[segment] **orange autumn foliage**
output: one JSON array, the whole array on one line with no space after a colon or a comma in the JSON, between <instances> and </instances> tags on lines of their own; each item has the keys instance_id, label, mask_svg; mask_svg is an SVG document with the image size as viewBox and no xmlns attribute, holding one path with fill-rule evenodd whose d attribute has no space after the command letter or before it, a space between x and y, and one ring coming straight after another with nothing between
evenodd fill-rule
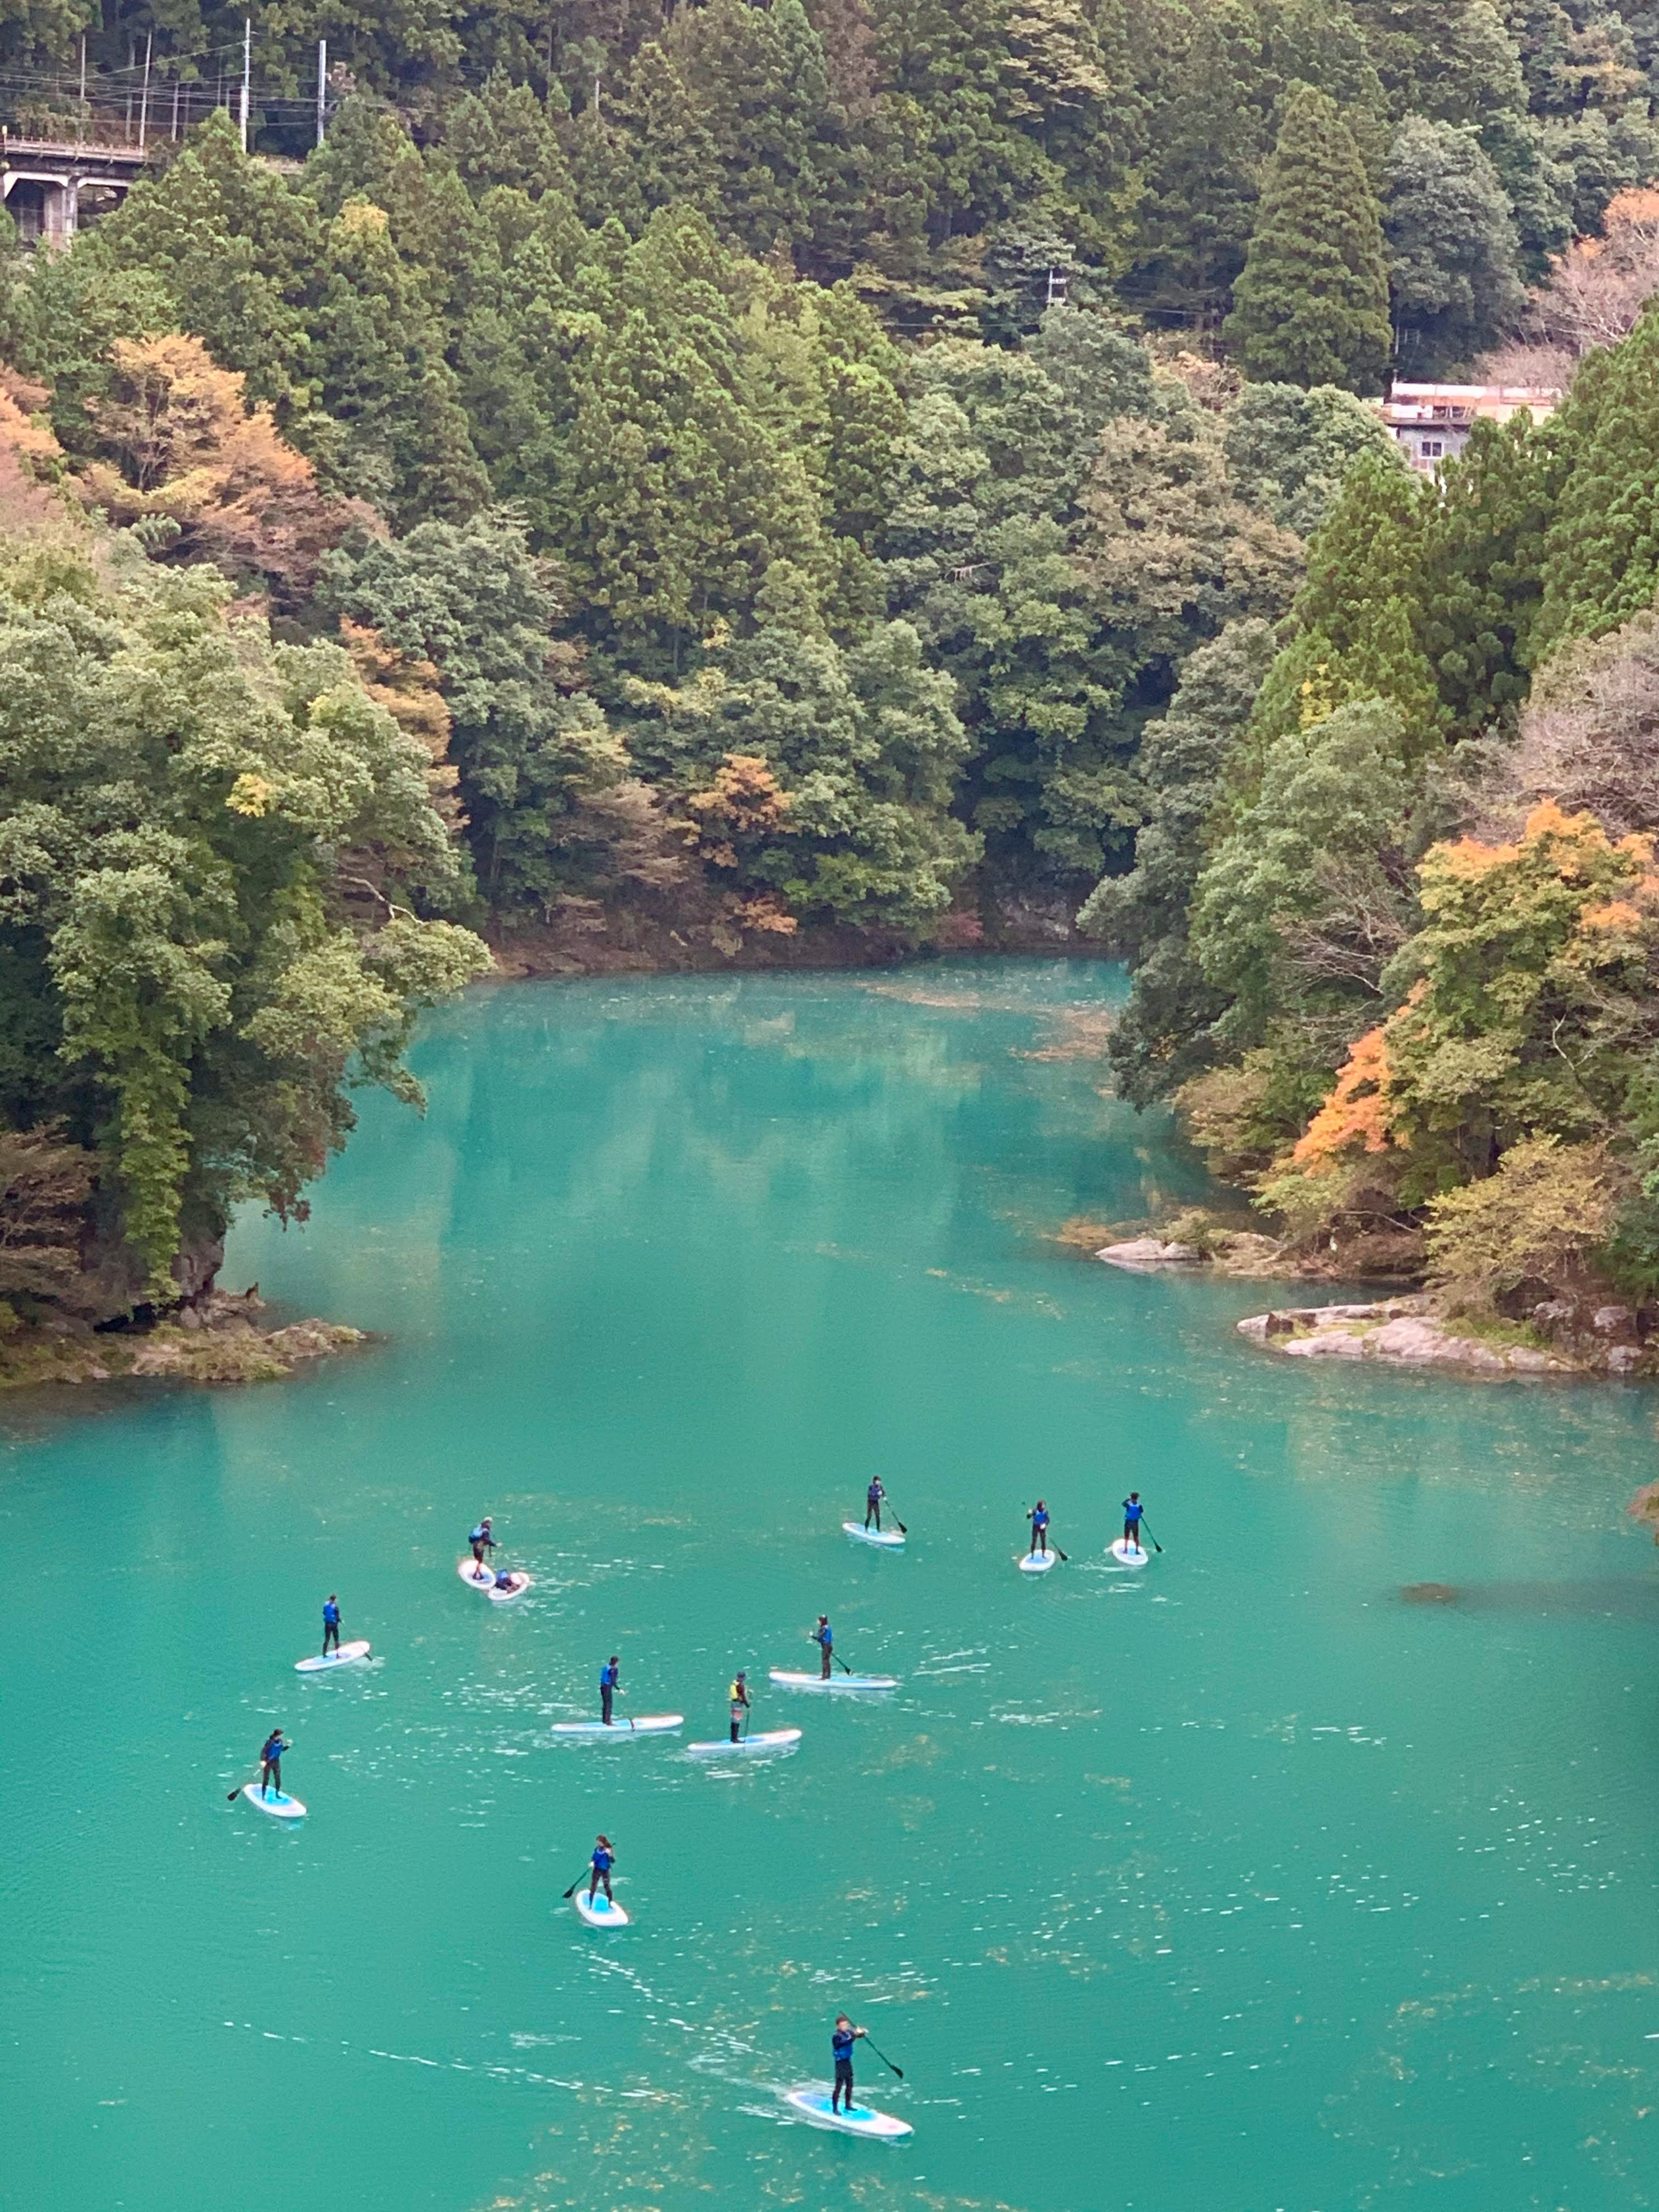
<instances>
[{"instance_id":1,"label":"orange autumn foliage","mask_svg":"<svg viewBox=\"0 0 1659 2212\"><path fill-rule=\"evenodd\" d=\"M1389 1071L1385 1031L1380 1025L1357 1040L1331 1091L1292 1151L1292 1160L1304 1168L1328 1162L1357 1144L1370 1154L1387 1151L1392 1139L1388 1094Z\"/></svg>"},{"instance_id":2,"label":"orange autumn foliage","mask_svg":"<svg viewBox=\"0 0 1659 2212\"><path fill-rule=\"evenodd\" d=\"M427 750L429 762L426 782L434 806L454 835L465 826L467 818L456 795L459 772L448 757L453 717L440 689L440 674L434 664L392 647L377 629L340 618L340 638L351 659L364 691Z\"/></svg>"},{"instance_id":3,"label":"orange autumn foliage","mask_svg":"<svg viewBox=\"0 0 1659 2212\"><path fill-rule=\"evenodd\" d=\"M766 761L759 756L732 753L726 755L709 789L689 794L684 803L695 823L691 834L701 858L712 866L730 869L740 865L733 839L784 833L790 804L789 794L778 785Z\"/></svg>"},{"instance_id":4,"label":"orange autumn foliage","mask_svg":"<svg viewBox=\"0 0 1659 2212\"><path fill-rule=\"evenodd\" d=\"M178 335L116 342L112 350L114 374L108 393L87 404L100 451L77 479L82 497L122 526L158 518L177 525L179 558L213 561L235 577L258 577L279 604L297 605L311 593L319 559L355 526L378 528L371 510L360 502L328 497L319 489L310 462L281 436L269 409L246 407L241 375L216 368L199 338Z\"/></svg>"}]
</instances>

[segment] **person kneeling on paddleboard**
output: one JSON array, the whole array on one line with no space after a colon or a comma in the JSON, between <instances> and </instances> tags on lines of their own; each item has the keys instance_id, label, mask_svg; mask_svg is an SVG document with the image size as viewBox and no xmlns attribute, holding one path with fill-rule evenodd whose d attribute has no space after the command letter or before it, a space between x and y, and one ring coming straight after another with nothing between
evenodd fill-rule
<instances>
[{"instance_id":1,"label":"person kneeling on paddleboard","mask_svg":"<svg viewBox=\"0 0 1659 2212\"><path fill-rule=\"evenodd\" d=\"M494 1578L494 1587L499 1590L511 1590L514 1583L514 1577L512 1571L503 1569L495 1572Z\"/></svg>"},{"instance_id":2,"label":"person kneeling on paddleboard","mask_svg":"<svg viewBox=\"0 0 1659 2212\"><path fill-rule=\"evenodd\" d=\"M1136 1552L1142 1548L1139 1537L1139 1526L1144 1510L1139 1502L1138 1491L1133 1491L1123 1503L1124 1519L1123 1542Z\"/></svg>"},{"instance_id":3,"label":"person kneeling on paddleboard","mask_svg":"<svg viewBox=\"0 0 1659 2212\"><path fill-rule=\"evenodd\" d=\"M871 1480L866 1493L866 1511L864 1526L867 1533L873 1519L876 1534L881 1534L881 1506L885 1495L884 1486L878 1476Z\"/></svg>"},{"instance_id":4,"label":"person kneeling on paddleboard","mask_svg":"<svg viewBox=\"0 0 1659 2212\"><path fill-rule=\"evenodd\" d=\"M619 1659L617 1655L612 1655L602 1668L599 1679L602 1723L607 1726L613 1725L612 1712L613 1698L619 1683Z\"/></svg>"},{"instance_id":5,"label":"person kneeling on paddleboard","mask_svg":"<svg viewBox=\"0 0 1659 2212\"><path fill-rule=\"evenodd\" d=\"M840 2108L840 2101L844 2094L848 2112L852 2112L854 2100L853 2051L856 2040L866 2036L868 2031L852 2024L847 2014L837 2014L832 2036L832 2053L835 2069L831 2107L832 2112Z\"/></svg>"},{"instance_id":6,"label":"person kneeling on paddleboard","mask_svg":"<svg viewBox=\"0 0 1659 2212\"><path fill-rule=\"evenodd\" d=\"M615 1860L615 1854L607 1837L600 1832L592 1856L592 1874L588 1893L588 1901L591 1905L598 1888L602 1886L609 1903L614 1903L611 1879L611 1870Z\"/></svg>"},{"instance_id":7,"label":"person kneeling on paddleboard","mask_svg":"<svg viewBox=\"0 0 1659 2212\"><path fill-rule=\"evenodd\" d=\"M328 1656L331 1645L337 1651L340 1642L340 1613L337 1596L331 1593L323 1607L324 1634L322 1653L324 1658Z\"/></svg>"},{"instance_id":8,"label":"person kneeling on paddleboard","mask_svg":"<svg viewBox=\"0 0 1659 2212\"><path fill-rule=\"evenodd\" d=\"M485 1551L495 1548L490 1516L484 1516L471 1533L469 1539L475 1563L483 1568Z\"/></svg>"},{"instance_id":9,"label":"person kneeling on paddleboard","mask_svg":"<svg viewBox=\"0 0 1659 2212\"><path fill-rule=\"evenodd\" d=\"M1026 1516L1032 1524L1031 1557L1047 1553L1047 1532L1051 1517L1043 1500L1039 1498L1035 1507Z\"/></svg>"},{"instance_id":10,"label":"person kneeling on paddleboard","mask_svg":"<svg viewBox=\"0 0 1659 2212\"><path fill-rule=\"evenodd\" d=\"M732 1743L738 1743L750 1703L747 1689L745 1671L739 1669L729 1687L730 1715L730 1737Z\"/></svg>"},{"instance_id":11,"label":"person kneeling on paddleboard","mask_svg":"<svg viewBox=\"0 0 1659 2212\"><path fill-rule=\"evenodd\" d=\"M278 1796L282 1796L281 1758L291 1747L284 1739L282 1729L278 1727L270 1733L261 1750L261 1793L268 1798L273 1792Z\"/></svg>"},{"instance_id":12,"label":"person kneeling on paddleboard","mask_svg":"<svg viewBox=\"0 0 1659 2212\"><path fill-rule=\"evenodd\" d=\"M830 1680L832 1671L833 1634L827 1615L819 1615L817 1629L811 1632L810 1640L814 1640L819 1644L821 1652L821 1680Z\"/></svg>"}]
</instances>

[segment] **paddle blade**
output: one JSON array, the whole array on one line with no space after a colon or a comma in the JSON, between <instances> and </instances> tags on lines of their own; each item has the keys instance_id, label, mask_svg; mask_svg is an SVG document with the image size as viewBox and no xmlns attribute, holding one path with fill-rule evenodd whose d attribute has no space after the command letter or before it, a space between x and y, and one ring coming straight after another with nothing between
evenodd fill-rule
<instances>
[{"instance_id":1,"label":"paddle blade","mask_svg":"<svg viewBox=\"0 0 1659 2212\"><path fill-rule=\"evenodd\" d=\"M239 1785L236 1789L228 1794L227 1802L234 1802L241 1793L242 1785Z\"/></svg>"},{"instance_id":2,"label":"paddle blade","mask_svg":"<svg viewBox=\"0 0 1659 2212\"><path fill-rule=\"evenodd\" d=\"M908 1527L895 1516L895 1524L898 1528L901 1534L908 1536Z\"/></svg>"}]
</instances>

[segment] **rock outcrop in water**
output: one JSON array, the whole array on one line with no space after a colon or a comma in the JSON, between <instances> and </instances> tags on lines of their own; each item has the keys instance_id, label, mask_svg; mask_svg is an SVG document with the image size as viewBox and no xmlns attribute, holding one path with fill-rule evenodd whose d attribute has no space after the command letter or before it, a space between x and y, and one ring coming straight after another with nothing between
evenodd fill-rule
<instances>
[{"instance_id":1,"label":"rock outcrop in water","mask_svg":"<svg viewBox=\"0 0 1659 2212\"><path fill-rule=\"evenodd\" d=\"M346 1325L307 1320L272 1328L263 1324L264 1304L255 1286L240 1296L213 1291L148 1327L100 1332L83 1322L53 1314L36 1322L0 1326L0 1389L39 1384L98 1382L131 1377L218 1384L285 1379L306 1362L368 1342L368 1333ZM9 1318L9 1310L0 1304L0 1323Z\"/></svg>"},{"instance_id":2,"label":"rock outcrop in water","mask_svg":"<svg viewBox=\"0 0 1659 2212\"><path fill-rule=\"evenodd\" d=\"M1278 1310L1248 1317L1237 1324L1239 1333L1286 1357L1376 1361L1407 1366L1444 1366L1490 1375L1602 1373L1629 1376L1659 1371L1659 1364L1638 1329L1638 1316L1630 1308L1608 1306L1583 1316L1570 1306L1540 1310L1530 1326L1506 1324L1492 1334L1478 1334L1437 1312L1430 1297L1416 1294L1376 1302Z\"/></svg>"}]
</instances>

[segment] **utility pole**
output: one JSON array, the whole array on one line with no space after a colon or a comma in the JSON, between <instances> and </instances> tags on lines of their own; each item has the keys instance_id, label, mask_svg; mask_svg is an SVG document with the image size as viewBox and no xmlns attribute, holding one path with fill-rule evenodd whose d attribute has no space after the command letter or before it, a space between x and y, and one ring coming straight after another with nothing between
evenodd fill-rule
<instances>
[{"instance_id":1,"label":"utility pole","mask_svg":"<svg viewBox=\"0 0 1659 2212\"><path fill-rule=\"evenodd\" d=\"M179 128L181 80L176 76L173 86L171 137L176 142L179 136Z\"/></svg>"},{"instance_id":2,"label":"utility pole","mask_svg":"<svg viewBox=\"0 0 1659 2212\"><path fill-rule=\"evenodd\" d=\"M316 145L320 146L325 143L325 131L327 67L327 42L325 37L319 40L316 109Z\"/></svg>"},{"instance_id":3,"label":"utility pole","mask_svg":"<svg viewBox=\"0 0 1659 2212\"><path fill-rule=\"evenodd\" d=\"M146 149L149 99L154 34L152 27L147 34L146 49L141 99L138 147L141 153Z\"/></svg>"},{"instance_id":4,"label":"utility pole","mask_svg":"<svg viewBox=\"0 0 1659 2212\"><path fill-rule=\"evenodd\" d=\"M245 17L244 65L240 94L240 127L241 149L246 154L248 145L249 106L251 68L251 17Z\"/></svg>"},{"instance_id":5,"label":"utility pole","mask_svg":"<svg viewBox=\"0 0 1659 2212\"><path fill-rule=\"evenodd\" d=\"M86 88L86 38L83 33L80 43L80 58L78 136L84 138L87 117Z\"/></svg>"}]
</instances>

